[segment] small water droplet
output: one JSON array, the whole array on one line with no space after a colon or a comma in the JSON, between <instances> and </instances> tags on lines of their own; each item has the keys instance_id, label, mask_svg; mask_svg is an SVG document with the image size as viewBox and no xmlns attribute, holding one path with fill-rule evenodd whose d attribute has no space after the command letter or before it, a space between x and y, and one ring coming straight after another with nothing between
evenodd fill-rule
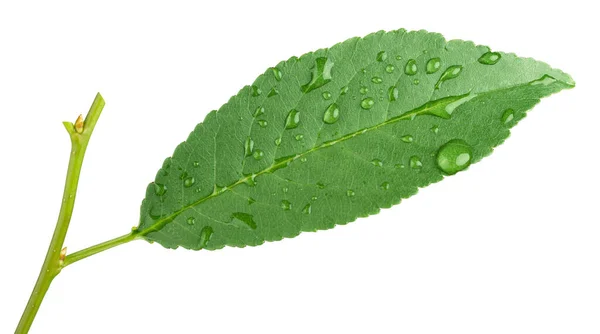
<instances>
[{"instance_id":1,"label":"small water droplet","mask_svg":"<svg viewBox=\"0 0 600 334\"><path fill-rule=\"evenodd\" d=\"M371 81L376 84L379 84L383 82L383 79L380 77L376 76L372 78Z\"/></svg>"},{"instance_id":2,"label":"small water droplet","mask_svg":"<svg viewBox=\"0 0 600 334\"><path fill-rule=\"evenodd\" d=\"M402 56L398 55L394 58L396 58L396 60L401 60L402 58Z\"/></svg>"},{"instance_id":3,"label":"small water droplet","mask_svg":"<svg viewBox=\"0 0 600 334\"><path fill-rule=\"evenodd\" d=\"M415 75L417 72L417 67L416 60L412 59L408 60L405 66L404 72L408 75Z\"/></svg>"},{"instance_id":4,"label":"small water droplet","mask_svg":"<svg viewBox=\"0 0 600 334\"><path fill-rule=\"evenodd\" d=\"M242 212L236 212L232 214L231 219L231 223L237 225L237 226L241 226L249 228L253 230L257 228L257 225L253 219L253 216L250 214Z\"/></svg>"},{"instance_id":5,"label":"small water droplet","mask_svg":"<svg viewBox=\"0 0 600 334\"><path fill-rule=\"evenodd\" d=\"M329 105L325 111L323 117L323 121L328 124L332 124L338 121L339 117L339 109L337 104L333 103L333 104Z\"/></svg>"},{"instance_id":6,"label":"small water droplet","mask_svg":"<svg viewBox=\"0 0 600 334\"><path fill-rule=\"evenodd\" d=\"M397 100L399 95L399 91L396 86L390 86L388 90L388 99L391 103L392 102Z\"/></svg>"},{"instance_id":7,"label":"small water droplet","mask_svg":"<svg viewBox=\"0 0 600 334\"><path fill-rule=\"evenodd\" d=\"M264 156L264 152L262 150L258 149L256 149L252 154L255 160L261 160Z\"/></svg>"},{"instance_id":8,"label":"small water droplet","mask_svg":"<svg viewBox=\"0 0 600 334\"><path fill-rule=\"evenodd\" d=\"M286 186L282 188L283 193L287 193L289 190L290 189Z\"/></svg>"},{"instance_id":9,"label":"small water droplet","mask_svg":"<svg viewBox=\"0 0 600 334\"><path fill-rule=\"evenodd\" d=\"M495 65L501 58L501 54L497 52L485 52L478 60L478 62L485 65Z\"/></svg>"},{"instance_id":10,"label":"small water droplet","mask_svg":"<svg viewBox=\"0 0 600 334\"><path fill-rule=\"evenodd\" d=\"M362 68L361 71L364 75L365 74L367 73L367 70L364 68Z\"/></svg>"},{"instance_id":11,"label":"small water droplet","mask_svg":"<svg viewBox=\"0 0 600 334\"><path fill-rule=\"evenodd\" d=\"M282 209L288 211L286 210L291 210L292 206L292 205L289 201L285 200L282 200L280 205Z\"/></svg>"},{"instance_id":12,"label":"small water droplet","mask_svg":"<svg viewBox=\"0 0 600 334\"><path fill-rule=\"evenodd\" d=\"M264 107L260 106L254 111L253 116L253 117L257 117L263 114L264 114L265 110Z\"/></svg>"},{"instance_id":13,"label":"small water droplet","mask_svg":"<svg viewBox=\"0 0 600 334\"><path fill-rule=\"evenodd\" d=\"M273 67L272 70L272 72L274 76L277 81L281 81L282 77L282 73L281 70L276 67Z\"/></svg>"},{"instance_id":14,"label":"small water droplet","mask_svg":"<svg viewBox=\"0 0 600 334\"><path fill-rule=\"evenodd\" d=\"M367 88L369 87L364 86L360 87L359 92L364 95L368 93L369 89Z\"/></svg>"},{"instance_id":15,"label":"small water droplet","mask_svg":"<svg viewBox=\"0 0 600 334\"><path fill-rule=\"evenodd\" d=\"M406 135L401 137L401 140L406 143L412 143L413 141L413 136L409 135Z\"/></svg>"},{"instance_id":16,"label":"small water droplet","mask_svg":"<svg viewBox=\"0 0 600 334\"><path fill-rule=\"evenodd\" d=\"M471 163L472 157L473 155L471 146L463 140L458 139L454 139L443 145L438 151L436 160L438 166L445 174L452 175L467 168Z\"/></svg>"},{"instance_id":17,"label":"small water droplet","mask_svg":"<svg viewBox=\"0 0 600 334\"><path fill-rule=\"evenodd\" d=\"M313 196L312 195L311 200L315 201L319 198L317 196Z\"/></svg>"},{"instance_id":18,"label":"small water droplet","mask_svg":"<svg viewBox=\"0 0 600 334\"><path fill-rule=\"evenodd\" d=\"M166 185L158 183L155 183L154 186L154 190L156 195L158 196L162 196L166 193L167 189Z\"/></svg>"},{"instance_id":19,"label":"small water droplet","mask_svg":"<svg viewBox=\"0 0 600 334\"><path fill-rule=\"evenodd\" d=\"M426 73L428 74L432 74L438 71L441 67L441 59L437 57L435 58L431 58L426 64Z\"/></svg>"},{"instance_id":20,"label":"small water droplet","mask_svg":"<svg viewBox=\"0 0 600 334\"><path fill-rule=\"evenodd\" d=\"M388 64L386 67L386 69L385 69L387 73L391 73L390 74L394 72L395 68L392 64Z\"/></svg>"},{"instance_id":21,"label":"small water droplet","mask_svg":"<svg viewBox=\"0 0 600 334\"><path fill-rule=\"evenodd\" d=\"M355 196L355 192L353 190L349 189L346 191L346 195L349 197L351 197Z\"/></svg>"},{"instance_id":22,"label":"small water droplet","mask_svg":"<svg viewBox=\"0 0 600 334\"><path fill-rule=\"evenodd\" d=\"M300 120L300 112L295 109L291 109L293 110L290 110L286 118L285 124L285 128L288 129L292 129L298 127Z\"/></svg>"},{"instance_id":23,"label":"small water droplet","mask_svg":"<svg viewBox=\"0 0 600 334\"><path fill-rule=\"evenodd\" d=\"M331 99L332 96L330 92L326 91L322 93L322 95L323 99L327 100Z\"/></svg>"},{"instance_id":24,"label":"small water droplet","mask_svg":"<svg viewBox=\"0 0 600 334\"><path fill-rule=\"evenodd\" d=\"M319 189L323 189L325 188L325 184L321 183L323 182L319 182L316 184Z\"/></svg>"},{"instance_id":25,"label":"small water droplet","mask_svg":"<svg viewBox=\"0 0 600 334\"><path fill-rule=\"evenodd\" d=\"M200 162L198 161L194 161L193 163L193 167L199 167L200 166Z\"/></svg>"},{"instance_id":26,"label":"small water droplet","mask_svg":"<svg viewBox=\"0 0 600 334\"><path fill-rule=\"evenodd\" d=\"M180 174L179 178L180 180L184 180L186 177L187 179L188 173L184 171L184 172Z\"/></svg>"},{"instance_id":27,"label":"small water droplet","mask_svg":"<svg viewBox=\"0 0 600 334\"><path fill-rule=\"evenodd\" d=\"M305 157L303 157L299 160L304 163L307 162L307 158Z\"/></svg>"},{"instance_id":28,"label":"small water droplet","mask_svg":"<svg viewBox=\"0 0 600 334\"><path fill-rule=\"evenodd\" d=\"M252 86L251 87L251 95L254 97L256 97L262 94L262 90L258 87L254 85Z\"/></svg>"},{"instance_id":29,"label":"small water droplet","mask_svg":"<svg viewBox=\"0 0 600 334\"><path fill-rule=\"evenodd\" d=\"M187 224L189 225L193 225L195 224L195 220L197 220L193 217L189 217L188 219L187 217Z\"/></svg>"},{"instance_id":30,"label":"small water droplet","mask_svg":"<svg viewBox=\"0 0 600 334\"><path fill-rule=\"evenodd\" d=\"M396 164L393 166L397 169L401 169L405 168L404 164Z\"/></svg>"},{"instance_id":31,"label":"small water droplet","mask_svg":"<svg viewBox=\"0 0 600 334\"><path fill-rule=\"evenodd\" d=\"M279 94L279 92L274 86L269 92L267 96L270 97L274 96Z\"/></svg>"},{"instance_id":32,"label":"small water droplet","mask_svg":"<svg viewBox=\"0 0 600 334\"><path fill-rule=\"evenodd\" d=\"M348 86L343 86L345 87L342 87L340 91L340 95L345 95L348 91L349 90Z\"/></svg>"},{"instance_id":33,"label":"small water droplet","mask_svg":"<svg viewBox=\"0 0 600 334\"><path fill-rule=\"evenodd\" d=\"M257 184L256 179L256 174L248 174L250 175L245 175L246 177L244 183L249 186L255 186Z\"/></svg>"},{"instance_id":34,"label":"small water droplet","mask_svg":"<svg viewBox=\"0 0 600 334\"><path fill-rule=\"evenodd\" d=\"M435 126L432 126L430 130L435 134L437 134L439 131L439 127L437 125L433 125Z\"/></svg>"},{"instance_id":35,"label":"small water droplet","mask_svg":"<svg viewBox=\"0 0 600 334\"><path fill-rule=\"evenodd\" d=\"M443 82L453 79L457 77L458 77L462 70L463 66L461 65L452 65L447 68L443 73L438 81L435 85L435 89L439 89L439 88Z\"/></svg>"},{"instance_id":36,"label":"small water droplet","mask_svg":"<svg viewBox=\"0 0 600 334\"><path fill-rule=\"evenodd\" d=\"M195 178L193 177L189 177L184 180L184 186L188 188L194 185L195 183Z\"/></svg>"},{"instance_id":37,"label":"small water droplet","mask_svg":"<svg viewBox=\"0 0 600 334\"><path fill-rule=\"evenodd\" d=\"M385 61L388 57L387 52L385 51L379 51L377 55L376 60L379 62Z\"/></svg>"},{"instance_id":38,"label":"small water droplet","mask_svg":"<svg viewBox=\"0 0 600 334\"><path fill-rule=\"evenodd\" d=\"M514 110L512 109L506 109L503 113L501 117L501 119L502 123L507 124L511 122L514 118Z\"/></svg>"},{"instance_id":39,"label":"small water droplet","mask_svg":"<svg viewBox=\"0 0 600 334\"><path fill-rule=\"evenodd\" d=\"M325 57L320 57L315 59L315 64L312 69L311 76L311 80L306 84L301 87L303 93L308 93L313 90L323 86L328 83L332 80L332 76L331 71L334 64L329 58Z\"/></svg>"},{"instance_id":40,"label":"small water droplet","mask_svg":"<svg viewBox=\"0 0 600 334\"><path fill-rule=\"evenodd\" d=\"M206 247L211 238L213 234L213 230L211 226L206 226L204 227L203 227L200 233L200 238L198 246L202 249Z\"/></svg>"},{"instance_id":41,"label":"small water droplet","mask_svg":"<svg viewBox=\"0 0 600 334\"><path fill-rule=\"evenodd\" d=\"M361 107L366 110L368 110L372 108L374 106L375 102L373 98L369 97L367 97L361 101Z\"/></svg>"},{"instance_id":42,"label":"small water droplet","mask_svg":"<svg viewBox=\"0 0 600 334\"><path fill-rule=\"evenodd\" d=\"M247 137L247 138L244 145L245 156L251 156L254 149L254 141L249 137Z\"/></svg>"},{"instance_id":43,"label":"small water droplet","mask_svg":"<svg viewBox=\"0 0 600 334\"><path fill-rule=\"evenodd\" d=\"M296 142L297 141L299 141L303 139L304 137L304 135L302 134L299 134L295 135Z\"/></svg>"},{"instance_id":44,"label":"small water droplet","mask_svg":"<svg viewBox=\"0 0 600 334\"><path fill-rule=\"evenodd\" d=\"M383 166L383 162L381 160L377 159L373 159L371 162L374 166L381 167Z\"/></svg>"},{"instance_id":45,"label":"small water droplet","mask_svg":"<svg viewBox=\"0 0 600 334\"><path fill-rule=\"evenodd\" d=\"M414 85L418 85L420 82L420 80L418 79L414 79L413 82Z\"/></svg>"},{"instance_id":46,"label":"small water droplet","mask_svg":"<svg viewBox=\"0 0 600 334\"><path fill-rule=\"evenodd\" d=\"M381 189L384 190L389 190L390 186L390 183L388 182L383 182L380 186Z\"/></svg>"},{"instance_id":47,"label":"small water droplet","mask_svg":"<svg viewBox=\"0 0 600 334\"><path fill-rule=\"evenodd\" d=\"M276 146L279 146L281 144L282 140L281 138L276 138L274 142Z\"/></svg>"},{"instance_id":48,"label":"small water droplet","mask_svg":"<svg viewBox=\"0 0 600 334\"><path fill-rule=\"evenodd\" d=\"M250 197L248 199L248 205L251 205L255 203L256 201L256 200Z\"/></svg>"},{"instance_id":49,"label":"small water droplet","mask_svg":"<svg viewBox=\"0 0 600 334\"><path fill-rule=\"evenodd\" d=\"M267 127L268 123L266 120L258 120L258 122L259 126L263 128Z\"/></svg>"},{"instance_id":50,"label":"small water droplet","mask_svg":"<svg viewBox=\"0 0 600 334\"><path fill-rule=\"evenodd\" d=\"M419 157L417 156L412 156L409 160L409 164L412 169L418 169L422 168L422 163Z\"/></svg>"},{"instance_id":51,"label":"small water droplet","mask_svg":"<svg viewBox=\"0 0 600 334\"><path fill-rule=\"evenodd\" d=\"M311 214L312 212L312 207L310 203L308 204L306 204L302 210L302 213L305 214Z\"/></svg>"}]
</instances>

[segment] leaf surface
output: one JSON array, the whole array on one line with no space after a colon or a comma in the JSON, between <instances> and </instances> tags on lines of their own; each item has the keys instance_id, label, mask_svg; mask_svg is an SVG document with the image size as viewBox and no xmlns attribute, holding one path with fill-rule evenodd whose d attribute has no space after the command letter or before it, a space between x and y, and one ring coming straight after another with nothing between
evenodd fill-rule
<instances>
[{"instance_id":1,"label":"leaf surface","mask_svg":"<svg viewBox=\"0 0 600 334\"><path fill-rule=\"evenodd\" d=\"M217 249L227 246L240 247L297 236L300 232L327 229L379 212L416 193L418 189L461 171L489 154L508 137L510 129L543 97L574 86L574 81L566 74L543 63L458 40L447 41L438 33L397 31L379 32L361 38L353 38L332 47L289 59L266 71L250 86L246 86L217 111L212 111L165 162L148 188L142 205L140 222L136 232L148 241L156 241L168 248Z\"/></svg>"}]
</instances>

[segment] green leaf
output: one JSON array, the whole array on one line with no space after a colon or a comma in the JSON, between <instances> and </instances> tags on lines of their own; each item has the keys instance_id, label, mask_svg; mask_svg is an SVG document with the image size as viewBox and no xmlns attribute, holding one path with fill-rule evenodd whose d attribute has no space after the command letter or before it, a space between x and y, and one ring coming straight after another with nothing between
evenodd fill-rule
<instances>
[{"instance_id":1,"label":"green leaf","mask_svg":"<svg viewBox=\"0 0 600 334\"><path fill-rule=\"evenodd\" d=\"M489 154L509 136L509 130L543 97L574 86L574 81L566 74L543 63L500 52L491 52L489 48L460 40L446 41L438 33L397 31L375 33L363 38L353 38L327 49L323 49L280 63L257 78L253 85L245 87L217 111L212 111L164 163L154 182L150 184L141 208L141 218L137 233L149 241L156 241L168 248L217 249L226 246L240 247L293 237L304 231L327 229L379 212L416 193L418 189L465 169Z\"/></svg>"}]
</instances>

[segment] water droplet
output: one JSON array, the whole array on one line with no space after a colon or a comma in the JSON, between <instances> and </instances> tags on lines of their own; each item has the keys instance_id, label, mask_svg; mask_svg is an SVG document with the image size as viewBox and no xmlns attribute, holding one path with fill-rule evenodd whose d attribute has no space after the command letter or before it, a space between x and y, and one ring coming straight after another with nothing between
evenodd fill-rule
<instances>
[{"instance_id":1,"label":"water droplet","mask_svg":"<svg viewBox=\"0 0 600 334\"><path fill-rule=\"evenodd\" d=\"M530 82L529 84L533 86L539 85L543 85L546 86L551 84L557 81L554 77L547 75L543 75L542 77L536 80Z\"/></svg>"},{"instance_id":2,"label":"water droplet","mask_svg":"<svg viewBox=\"0 0 600 334\"><path fill-rule=\"evenodd\" d=\"M306 84L301 87L303 93L308 93L313 90L323 86L328 83L332 80L332 76L331 71L334 64L329 58L325 57L320 57L315 59L315 64L312 69L311 80Z\"/></svg>"},{"instance_id":3,"label":"water droplet","mask_svg":"<svg viewBox=\"0 0 600 334\"><path fill-rule=\"evenodd\" d=\"M436 160L438 166L445 174L452 175L467 168L470 165L473 155L471 146L463 140L458 139L454 139L443 145L438 151Z\"/></svg>"},{"instance_id":4,"label":"water droplet","mask_svg":"<svg viewBox=\"0 0 600 334\"><path fill-rule=\"evenodd\" d=\"M365 74L367 73L367 70L364 68L362 68L361 71L364 75Z\"/></svg>"},{"instance_id":5,"label":"water droplet","mask_svg":"<svg viewBox=\"0 0 600 334\"><path fill-rule=\"evenodd\" d=\"M312 207L310 203L308 204L306 204L302 210L302 213L305 214L311 214L312 210Z\"/></svg>"},{"instance_id":6,"label":"water droplet","mask_svg":"<svg viewBox=\"0 0 600 334\"><path fill-rule=\"evenodd\" d=\"M376 60L379 62L385 61L388 57L387 53L384 51L379 51L377 55Z\"/></svg>"},{"instance_id":7,"label":"water droplet","mask_svg":"<svg viewBox=\"0 0 600 334\"><path fill-rule=\"evenodd\" d=\"M312 195L311 200L315 201L319 198L317 196L313 196Z\"/></svg>"},{"instance_id":8,"label":"water droplet","mask_svg":"<svg viewBox=\"0 0 600 334\"><path fill-rule=\"evenodd\" d=\"M396 164L393 166L397 169L401 169L405 168L404 164Z\"/></svg>"},{"instance_id":9,"label":"water droplet","mask_svg":"<svg viewBox=\"0 0 600 334\"><path fill-rule=\"evenodd\" d=\"M247 174L245 180L244 178L244 183L249 186L254 186L257 184L256 179L256 174Z\"/></svg>"},{"instance_id":10,"label":"water droplet","mask_svg":"<svg viewBox=\"0 0 600 334\"><path fill-rule=\"evenodd\" d=\"M254 97L256 97L262 94L262 90L258 87L254 85L252 86L251 87L251 95Z\"/></svg>"},{"instance_id":11,"label":"water droplet","mask_svg":"<svg viewBox=\"0 0 600 334\"><path fill-rule=\"evenodd\" d=\"M286 186L282 188L282 191L285 193L287 193L289 190L290 189Z\"/></svg>"},{"instance_id":12,"label":"water droplet","mask_svg":"<svg viewBox=\"0 0 600 334\"><path fill-rule=\"evenodd\" d=\"M371 162L374 166L381 167L383 166L383 162L381 160L377 159L373 159Z\"/></svg>"},{"instance_id":13,"label":"water droplet","mask_svg":"<svg viewBox=\"0 0 600 334\"><path fill-rule=\"evenodd\" d=\"M270 97L274 96L279 94L279 92L274 86L269 92L267 96Z\"/></svg>"},{"instance_id":14,"label":"water droplet","mask_svg":"<svg viewBox=\"0 0 600 334\"><path fill-rule=\"evenodd\" d=\"M288 211L286 210L291 210L292 206L292 205L289 201L285 200L282 200L280 205L282 209Z\"/></svg>"},{"instance_id":15,"label":"water droplet","mask_svg":"<svg viewBox=\"0 0 600 334\"><path fill-rule=\"evenodd\" d=\"M368 87L364 86L362 86L359 90L360 93L364 95L368 93L369 90Z\"/></svg>"},{"instance_id":16,"label":"water droplet","mask_svg":"<svg viewBox=\"0 0 600 334\"><path fill-rule=\"evenodd\" d=\"M414 85L418 85L420 82L420 80L418 79L414 79L413 82Z\"/></svg>"},{"instance_id":17,"label":"water droplet","mask_svg":"<svg viewBox=\"0 0 600 334\"><path fill-rule=\"evenodd\" d=\"M437 134L439 131L439 127L436 125L434 125L430 130L435 134Z\"/></svg>"},{"instance_id":18,"label":"water droplet","mask_svg":"<svg viewBox=\"0 0 600 334\"><path fill-rule=\"evenodd\" d=\"M166 193L167 189L166 185L158 183L155 183L154 186L154 190L156 195L161 196L162 196Z\"/></svg>"},{"instance_id":19,"label":"water droplet","mask_svg":"<svg viewBox=\"0 0 600 334\"><path fill-rule=\"evenodd\" d=\"M295 134L295 139L298 141L302 140L304 137L302 134L297 134L296 136Z\"/></svg>"},{"instance_id":20,"label":"water droplet","mask_svg":"<svg viewBox=\"0 0 600 334\"><path fill-rule=\"evenodd\" d=\"M408 75L415 75L417 72L417 67L416 60L412 59L408 60L405 66L404 72Z\"/></svg>"},{"instance_id":21,"label":"water droplet","mask_svg":"<svg viewBox=\"0 0 600 334\"><path fill-rule=\"evenodd\" d=\"M244 144L245 156L250 156L252 153L254 149L254 141L249 137L248 136Z\"/></svg>"},{"instance_id":22,"label":"water droplet","mask_svg":"<svg viewBox=\"0 0 600 334\"><path fill-rule=\"evenodd\" d=\"M422 163L419 157L417 156L412 156L409 160L409 164L412 169L418 169L422 168Z\"/></svg>"},{"instance_id":23,"label":"water droplet","mask_svg":"<svg viewBox=\"0 0 600 334\"><path fill-rule=\"evenodd\" d=\"M264 156L264 152L262 150L258 149L256 149L252 154L255 160L261 160Z\"/></svg>"},{"instance_id":24,"label":"water droplet","mask_svg":"<svg viewBox=\"0 0 600 334\"><path fill-rule=\"evenodd\" d=\"M388 99L391 103L392 102L397 100L399 95L399 91L396 86L390 86L388 90Z\"/></svg>"},{"instance_id":25,"label":"water droplet","mask_svg":"<svg viewBox=\"0 0 600 334\"><path fill-rule=\"evenodd\" d=\"M388 64L386 67L386 69L385 69L387 73L393 73L395 69L395 68L392 64Z\"/></svg>"},{"instance_id":26,"label":"water droplet","mask_svg":"<svg viewBox=\"0 0 600 334\"><path fill-rule=\"evenodd\" d=\"M478 62L485 65L495 65L501 58L501 54L497 52L485 52L478 60Z\"/></svg>"},{"instance_id":27,"label":"water droplet","mask_svg":"<svg viewBox=\"0 0 600 334\"><path fill-rule=\"evenodd\" d=\"M355 196L355 192L353 190L349 189L346 191L346 195L349 197L351 197Z\"/></svg>"},{"instance_id":28,"label":"water droplet","mask_svg":"<svg viewBox=\"0 0 600 334\"><path fill-rule=\"evenodd\" d=\"M260 106L254 111L253 116L253 117L257 117L263 114L264 114L265 110L264 107Z\"/></svg>"},{"instance_id":29,"label":"water droplet","mask_svg":"<svg viewBox=\"0 0 600 334\"><path fill-rule=\"evenodd\" d=\"M281 81L282 77L282 73L281 70L276 67L273 67L272 70L274 76L277 81Z\"/></svg>"},{"instance_id":30,"label":"water droplet","mask_svg":"<svg viewBox=\"0 0 600 334\"><path fill-rule=\"evenodd\" d=\"M193 167L199 167L200 166L200 162L198 161L194 161L193 163Z\"/></svg>"},{"instance_id":31,"label":"water droplet","mask_svg":"<svg viewBox=\"0 0 600 334\"><path fill-rule=\"evenodd\" d=\"M427 74L431 74L437 72L441 67L441 59L437 57L435 58L431 58L426 64L426 72Z\"/></svg>"},{"instance_id":32,"label":"water droplet","mask_svg":"<svg viewBox=\"0 0 600 334\"><path fill-rule=\"evenodd\" d=\"M305 157L303 157L299 160L304 163L307 162L307 158Z\"/></svg>"},{"instance_id":33,"label":"water droplet","mask_svg":"<svg viewBox=\"0 0 600 334\"><path fill-rule=\"evenodd\" d=\"M435 89L439 89L439 88L443 82L453 79L457 77L458 77L462 70L463 66L461 65L452 65L447 68L441 76L437 83L435 85Z\"/></svg>"},{"instance_id":34,"label":"water droplet","mask_svg":"<svg viewBox=\"0 0 600 334\"><path fill-rule=\"evenodd\" d=\"M279 146L281 144L282 140L281 138L276 138L274 142L276 146Z\"/></svg>"},{"instance_id":35,"label":"water droplet","mask_svg":"<svg viewBox=\"0 0 600 334\"><path fill-rule=\"evenodd\" d=\"M248 205L251 205L255 203L256 201L256 200L250 197L248 199Z\"/></svg>"},{"instance_id":36,"label":"water droplet","mask_svg":"<svg viewBox=\"0 0 600 334\"><path fill-rule=\"evenodd\" d=\"M349 90L348 86L343 86L345 87L342 87L340 91L340 95L345 95L348 91Z\"/></svg>"},{"instance_id":37,"label":"water droplet","mask_svg":"<svg viewBox=\"0 0 600 334\"><path fill-rule=\"evenodd\" d=\"M412 143L413 141L413 136L409 135L406 135L401 137L401 140L406 143Z\"/></svg>"},{"instance_id":38,"label":"water droplet","mask_svg":"<svg viewBox=\"0 0 600 334\"><path fill-rule=\"evenodd\" d=\"M379 84L383 82L383 79L380 77L376 76L372 78L371 81L376 84Z\"/></svg>"},{"instance_id":39,"label":"water droplet","mask_svg":"<svg viewBox=\"0 0 600 334\"><path fill-rule=\"evenodd\" d=\"M323 99L328 100L332 97L331 93L327 91L323 92L322 95Z\"/></svg>"},{"instance_id":40,"label":"water droplet","mask_svg":"<svg viewBox=\"0 0 600 334\"><path fill-rule=\"evenodd\" d=\"M361 101L361 107L366 110L368 110L372 108L375 103L374 99L370 97L366 98Z\"/></svg>"},{"instance_id":41,"label":"water droplet","mask_svg":"<svg viewBox=\"0 0 600 334\"><path fill-rule=\"evenodd\" d=\"M401 60L402 58L402 56L398 55L394 58L396 58L396 60Z\"/></svg>"},{"instance_id":42,"label":"water droplet","mask_svg":"<svg viewBox=\"0 0 600 334\"><path fill-rule=\"evenodd\" d=\"M184 186L188 188L194 185L195 183L195 178L193 177L189 177L184 180Z\"/></svg>"},{"instance_id":43,"label":"water droplet","mask_svg":"<svg viewBox=\"0 0 600 334\"><path fill-rule=\"evenodd\" d=\"M316 184L319 189L323 189L325 188L325 184L321 183L323 182L319 182Z\"/></svg>"},{"instance_id":44,"label":"water droplet","mask_svg":"<svg viewBox=\"0 0 600 334\"><path fill-rule=\"evenodd\" d=\"M292 129L298 127L300 120L300 112L294 109L293 109L291 110L290 110L287 117L286 116L285 127L287 129Z\"/></svg>"},{"instance_id":45,"label":"water droplet","mask_svg":"<svg viewBox=\"0 0 600 334\"><path fill-rule=\"evenodd\" d=\"M200 233L200 237L199 241L198 246L201 249L205 248L210 240L213 234L213 230L211 226L207 226L203 227Z\"/></svg>"},{"instance_id":46,"label":"water droplet","mask_svg":"<svg viewBox=\"0 0 600 334\"><path fill-rule=\"evenodd\" d=\"M511 122L514 118L514 110L512 109L508 109L504 111L501 117L501 119L502 123L507 124Z\"/></svg>"},{"instance_id":47,"label":"water droplet","mask_svg":"<svg viewBox=\"0 0 600 334\"><path fill-rule=\"evenodd\" d=\"M194 225L195 223L195 219L194 217L191 217L187 218L187 224L190 225Z\"/></svg>"},{"instance_id":48,"label":"water droplet","mask_svg":"<svg viewBox=\"0 0 600 334\"><path fill-rule=\"evenodd\" d=\"M180 174L179 179L181 180L185 180L183 179L187 178L188 175L187 172L184 171L184 172Z\"/></svg>"},{"instance_id":49,"label":"water droplet","mask_svg":"<svg viewBox=\"0 0 600 334\"><path fill-rule=\"evenodd\" d=\"M236 212L232 214L231 219L231 223L237 225L237 226L241 226L249 228L253 230L257 228L257 225L253 219L253 217L251 214L240 212Z\"/></svg>"},{"instance_id":50,"label":"water droplet","mask_svg":"<svg viewBox=\"0 0 600 334\"><path fill-rule=\"evenodd\" d=\"M268 123L266 120L258 120L258 122L259 126L263 128L267 127Z\"/></svg>"},{"instance_id":51,"label":"water droplet","mask_svg":"<svg viewBox=\"0 0 600 334\"><path fill-rule=\"evenodd\" d=\"M333 103L333 104L329 105L325 111L323 117L323 121L328 124L332 124L336 122L339 118L339 109L337 104Z\"/></svg>"},{"instance_id":52,"label":"water droplet","mask_svg":"<svg viewBox=\"0 0 600 334\"><path fill-rule=\"evenodd\" d=\"M388 182L383 182L380 186L381 189L384 190L388 190L390 187L390 183Z\"/></svg>"}]
</instances>

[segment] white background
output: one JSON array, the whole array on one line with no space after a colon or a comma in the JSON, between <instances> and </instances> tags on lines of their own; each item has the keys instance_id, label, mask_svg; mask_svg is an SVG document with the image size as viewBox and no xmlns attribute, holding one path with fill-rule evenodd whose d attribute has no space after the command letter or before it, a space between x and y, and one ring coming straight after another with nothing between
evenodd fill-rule
<instances>
[{"instance_id":1,"label":"white background","mask_svg":"<svg viewBox=\"0 0 600 334\"><path fill-rule=\"evenodd\" d=\"M86 112L97 90L108 101L88 149L74 215L66 244L71 252L125 233L137 223L139 208L146 187L163 161L209 111L218 108L242 87L278 61L377 30L420 29L443 33L447 39L464 39L546 62L573 75L578 87L543 100L491 157L376 216L345 226L257 247L210 252L172 251L139 240L87 259L65 269L53 283L30 333L585 333L600 333L600 248L598 132L600 121L598 102L599 64L597 9L576 1L395 1L329 2L323 1L263 2L255 0L236 3L229 1L185 2L71 1L1 1L0 10L0 333L13 332L41 265L58 212L70 145L61 122Z\"/></svg>"}]
</instances>

